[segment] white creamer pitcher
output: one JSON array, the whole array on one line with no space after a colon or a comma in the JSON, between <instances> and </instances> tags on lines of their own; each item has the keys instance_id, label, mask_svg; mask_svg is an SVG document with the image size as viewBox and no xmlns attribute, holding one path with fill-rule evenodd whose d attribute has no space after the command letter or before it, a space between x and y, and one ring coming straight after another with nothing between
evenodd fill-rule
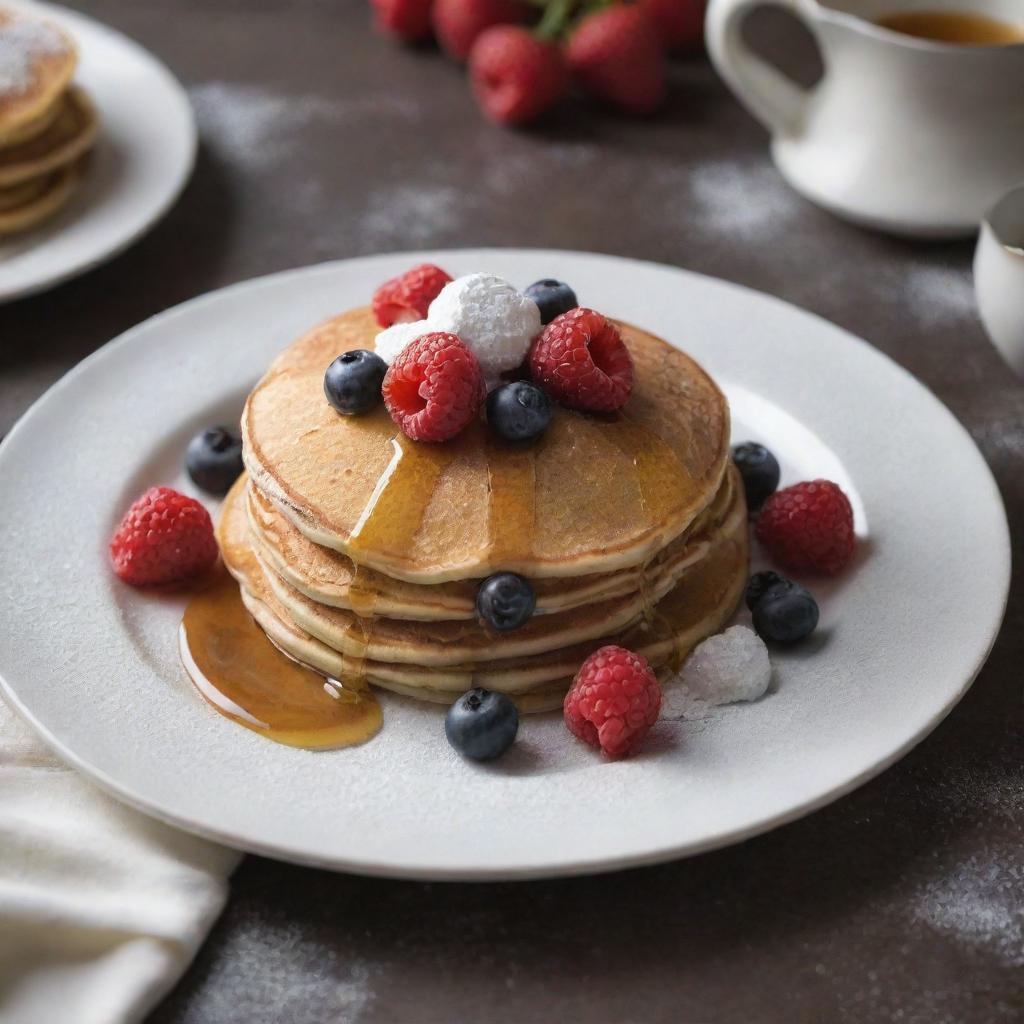
<instances>
[{"instance_id":1,"label":"white creamer pitcher","mask_svg":"<svg viewBox=\"0 0 1024 1024\"><path fill-rule=\"evenodd\" d=\"M875 19L908 11L949 11L980 14L1018 25L1024 23L1023 0L771 0L771 5L789 9L807 26L820 48L824 64L823 79L807 91L756 55L743 40L740 29L745 16L767 0L710 0L706 25L707 44L714 64L731 89L772 134L771 151L777 167L790 184L809 199L851 221L890 232L923 237L957 236L975 232L987 208L1014 184L1024 179L1024 44L974 45L922 39L877 26Z\"/></svg>"}]
</instances>

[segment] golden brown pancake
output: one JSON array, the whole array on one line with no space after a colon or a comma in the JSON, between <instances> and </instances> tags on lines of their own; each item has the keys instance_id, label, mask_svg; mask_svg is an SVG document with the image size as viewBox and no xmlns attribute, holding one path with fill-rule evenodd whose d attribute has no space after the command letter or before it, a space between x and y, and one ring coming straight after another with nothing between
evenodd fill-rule
<instances>
[{"instance_id":1,"label":"golden brown pancake","mask_svg":"<svg viewBox=\"0 0 1024 1024\"><path fill-rule=\"evenodd\" d=\"M252 544L260 559L300 593L322 604L357 611L366 604L366 592L373 593L375 615L408 619L472 619L476 617L476 596L481 580L461 580L432 585L408 583L356 565L349 556L311 542L270 499L252 487L245 488ZM690 557L690 539L705 527L711 518L722 519L732 500L732 488L737 485L734 472L727 473L713 502L690 525L687 529L647 563L612 572L573 577L551 577L534 581L538 614L563 611L612 597L634 594L644 586L657 587L665 574L676 579Z\"/></svg>"},{"instance_id":2,"label":"golden brown pancake","mask_svg":"<svg viewBox=\"0 0 1024 1024\"><path fill-rule=\"evenodd\" d=\"M307 601L268 571L252 551L244 498L244 483L239 483L226 500L218 527L218 536L226 566L239 579L246 604L277 645L297 659L339 679L338 672L355 673L382 687L432 700L451 700L472 685L484 685L510 694L536 696L531 709L556 705L576 670L589 653L605 642L621 642L646 654L657 669L678 663L698 641L718 629L731 613L746 578L746 526L741 492L737 493L720 534L692 564L666 596L651 595L653 606L646 615L636 608L626 621L591 640L566 643L543 653L516 653L536 646L536 637L523 639L523 630L497 636L477 624L451 623L416 624L378 618L372 622ZM460 659L453 657L452 639L460 635ZM547 616L549 626L565 616Z\"/></svg>"},{"instance_id":3,"label":"golden brown pancake","mask_svg":"<svg viewBox=\"0 0 1024 1024\"><path fill-rule=\"evenodd\" d=\"M0 150L0 188L9 187L33 179L74 162L93 147L98 130L98 118L92 103L81 88L71 86L62 98L60 111L50 125L39 134L23 142Z\"/></svg>"},{"instance_id":4,"label":"golden brown pancake","mask_svg":"<svg viewBox=\"0 0 1024 1024\"><path fill-rule=\"evenodd\" d=\"M0 189L0 237L26 231L37 226L51 218L64 207L76 190L82 177L84 162L80 160L34 180L8 189Z\"/></svg>"},{"instance_id":5,"label":"golden brown pancake","mask_svg":"<svg viewBox=\"0 0 1024 1024\"><path fill-rule=\"evenodd\" d=\"M371 630L366 628L364 619L349 611L320 604L308 598L289 585L265 563L261 562L272 590L297 624L341 652L358 655L367 644L369 657L426 666L442 666L544 654L618 632L642 617L645 601L655 604L674 588L677 579L667 575L652 581L647 593L634 592L556 613L534 616L520 628L508 633L495 633L474 620L428 621L374 617ZM689 558L678 575L680 579L693 572L695 565L710 557L715 547L740 532L745 535L746 525L741 505L734 504L726 521L692 543Z\"/></svg>"},{"instance_id":6,"label":"golden brown pancake","mask_svg":"<svg viewBox=\"0 0 1024 1024\"><path fill-rule=\"evenodd\" d=\"M0 8L0 147L9 138L17 138L24 128L43 118L67 87L76 67L77 55L73 42L62 30L52 23L23 12Z\"/></svg>"},{"instance_id":7,"label":"golden brown pancake","mask_svg":"<svg viewBox=\"0 0 1024 1024\"><path fill-rule=\"evenodd\" d=\"M624 324L619 325L635 363L635 388L622 413L600 416L558 408L543 439L528 448L496 441L481 421L441 446L408 441L382 408L360 417L340 417L323 398L323 371L338 354L356 348L373 348L378 328L369 309L356 309L319 326L283 352L248 398L242 421L246 463L257 489L278 503L307 538L399 580L425 584L484 577L497 570L515 571L535 580L611 571L643 563L685 530L719 490L728 458L729 419L726 401L711 379L693 360L653 335Z\"/></svg>"},{"instance_id":8,"label":"golden brown pancake","mask_svg":"<svg viewBox=\"0 0 1024 1024\"><path fill-rule=\"evenodd\" d=\"M41 134L51 126L61 111L64 98L62 94L38 115L30 120L4 134L0 139L0 151L29 140Z\"/></svg>"},{"instance_id":9,"label":"golden brown pancake","mask_svg":"<svg viewBox=\"0 0 1024 1024\"><path fill-rule=\"evenodd\" d=\"M47 190L51 183L52 175L42 175L40 177L5 188L0 188L0 213L23 206L42 196Z\"/></svg>"}]
</instances>

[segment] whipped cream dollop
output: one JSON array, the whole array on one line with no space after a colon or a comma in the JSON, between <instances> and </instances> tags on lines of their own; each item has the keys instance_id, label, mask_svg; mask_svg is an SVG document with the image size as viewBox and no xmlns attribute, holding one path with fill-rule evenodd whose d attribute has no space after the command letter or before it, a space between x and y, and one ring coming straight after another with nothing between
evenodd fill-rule
<instances>
[{"instance_id":1,"label":"whipped cream dollop","mask_svg":"<svg viewBox=\"0 0 1024 1024\"><path fill-rule=\"evenodd\" d=\"M396 323L377 334L375 341L375 351L389 366L406 346L416 339L430 333L445 329L430 325L426 319L417 321Z\"/></svg>"},{"instance_id":2,"label":"whipped cream dollop","mask_svg":"<svg viewBox=\"0 0 1024 1024\"><path fill-rule=\"evenodd\" d=\"M479 273L461 277L447 284L431 304L425 320L396 324L379 333L376 339L376 351L389 365L410 342L427 333L446 332L457 334L477 358L489 387L495 386L500 375L521 365L533 339L541 330L540 314L536 303L505 280L493 275Z\"/></svg>"}]
</instances>

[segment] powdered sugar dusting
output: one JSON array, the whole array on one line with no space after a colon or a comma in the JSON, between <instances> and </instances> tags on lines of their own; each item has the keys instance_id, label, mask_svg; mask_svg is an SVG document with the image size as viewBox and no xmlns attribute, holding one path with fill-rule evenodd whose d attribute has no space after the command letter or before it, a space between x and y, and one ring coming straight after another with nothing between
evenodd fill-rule
<instances>
[{"instance_id":1,"label":"powdered sugar dusting","mask_svg":"<svg viewBox=\"0 0 1024 1024\"><path fill-rule=\"evenodd\" d=\"M296 923L288 921L261 920L257 922L243 921L225 933L226 947L210 965L208 983L204 992L204 1009L211 1020L286 1020L291 1024L315 1024L326 1019L356 1024L364 1019L374 1000L373 977L370 965L348 953L343 956L329 945L311 940Z\"/></svg>"},{"instance_id":2,"label":"powdered sugar dusting","mask_svg":"<svg viewBox=\"0 0 1024 1024\"><path fill-rule=\"evenodd\" d=\"M927 327L940 326L952 320L974 320L977 316L976 303L972 279L958 268L924 265L907 267L903 284L903 295L894 295L893 299L898 305L901 298L911 306L918 325Z\"/></svg>"},{"instance_id":3,"label":"powdered sugar dusting","mask_svg":"<svg viewBox=\"0 0 1024 1024\"><path fill-rule=\"evenodd\" d=\"M248 166L262 167L272 165L292 152L291 137L295 130L319 121L332 122L336 116L335 105L320 97L311 95L289 96L257 87L212 81L189 91L199 119L207 135L233 160Z\"/></svg>"},{"instance_id":4,"label":"powdered sugar dusting","mask_svg":"<svg viewBox=\"0 0 1024 1024\"><path fill-rule=\"evenodd\" d=\"M385 95L363 96L323 96L309 93L297 95L274 91L261 86L213 81L191 88L190 95L205 135L234 162L255 169L270 167L294 155L297 135L312 126L332 130L367 117L376 118L383 116L411 118L416 108L406 97Z\"/></svg>"},{"instance_id":5,"label":"powdered sugar dusting","mask_svg":"<svg viewBox=\"0 0 1024 1024\"><path fill-rule=\"evenodd\" d=\"M762 233L776 238L782 224L799 211L799 200L771 165L764 162L756 163L727 160L716 160L694 167L689 179L692 208L688 212L717 233L742 232L748 237Z\"/></svg>"},{"instance_id":6,"label":"powdered sugar dusting","mask_svg":"<svg viewBox=\"0 0 1024 1024\"><path fill-rule=\"evenodd\" d=\"M0 94L20 94L28 90L34 82L34 63L41 57L63 53L68 47L58 30L43 22L29 19L15 18L0 25Z\"/></svg>"},{"instance_id":7,"label":"powdered sugar dusting","mask_svg":"<svg viewBox=\"0 0 1024 1024\"><path fill-rule=\"evenodd\" d=\"M918 895L915 910L916 919L968 943L994 950L1009 966L1024 967L1024 908L1019 897L1024 888L1024 872L1010 857L970 856L950 874L928 883Z\"/></svg>"},{"instance_id":8,"label":"powdered sugar dusting","mask_svg":"<svg viewBox=\"0 0 1024 1024\"><path fill-rule=\"evenodd\" d=\"M365 210L358 223L358 234L369 249L380 249L413 245L420 246L450 236L454 238L462 227L471 197L466 196L452 185L423 183L419 185L399 185L374 189L370 194Z\"/></svg>"}]
</instances>

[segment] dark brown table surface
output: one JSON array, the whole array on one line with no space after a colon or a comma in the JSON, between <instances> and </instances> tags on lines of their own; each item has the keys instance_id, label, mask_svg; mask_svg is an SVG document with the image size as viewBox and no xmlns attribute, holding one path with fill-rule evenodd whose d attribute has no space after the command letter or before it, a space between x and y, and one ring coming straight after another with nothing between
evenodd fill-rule
<instances>
[{"instance_id":1,"label":"dark brown table surface","mask_svg":"<svg viewBox=\"0 0 1024 1024\"><path fill-rule=\"evenodd\" d=\"M487 885L415 884L329 874L249 857L233 878L231 902L190 971L151 1019L159 1024L382 1022L780 1022L873 1022L982 1024L1024 1019L1024 751L1021 704L1024 652L1024 388L997 359L977 320L970 273L972 243L922 244L879 237L840 223L792 194L771 167L762 130L739 108L702 58L678 65L674 100L663 116L644 123L579 108L533 133L502 132L479 118L459 70L430 52L403 53L369 32L363 0L91 0L78 6L130 34L165 60L191 91L204 139L194 177L176 208L149 236L110 264L46 294L0 308L0 434L34 398L83 357L134 323L196 294L260 274L331 258L410 248L492 245L578 248L658 260L747 284L808 308L863 336L925 381L971 431L999 481L1009 514L1017 565L1006 623L988 664L960 706L923 744L878 779L811 817L734 848L662 866L585 879ZM812 65L803 40L765 20L755 26L767 45L806 70Z\"/></svg>"}]
</instances>

